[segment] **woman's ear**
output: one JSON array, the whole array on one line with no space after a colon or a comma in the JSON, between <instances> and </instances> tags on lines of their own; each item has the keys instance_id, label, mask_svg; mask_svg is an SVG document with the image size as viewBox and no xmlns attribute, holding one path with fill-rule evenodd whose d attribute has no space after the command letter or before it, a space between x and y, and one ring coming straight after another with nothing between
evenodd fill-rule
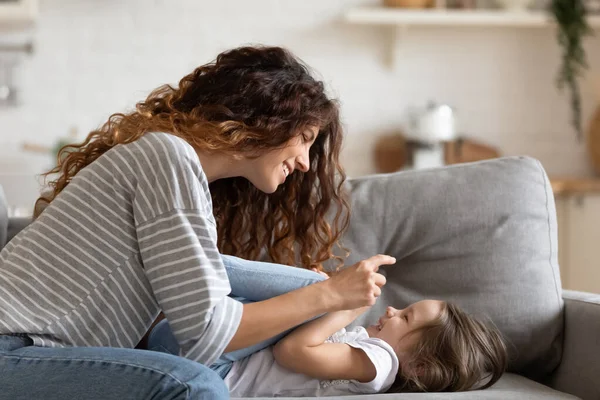
<instances>
[{"instance_id":1,"label":"woman's ear","mask_svg":"<svg viewBox=\"0 0 600 400\"><path fill-rule=\"evenodd\" d=\"M232 157L235 161L239 161L243 159L245 157L241 154L243 153L234 153L233 152Z\"/></svg>"}]
</instances>

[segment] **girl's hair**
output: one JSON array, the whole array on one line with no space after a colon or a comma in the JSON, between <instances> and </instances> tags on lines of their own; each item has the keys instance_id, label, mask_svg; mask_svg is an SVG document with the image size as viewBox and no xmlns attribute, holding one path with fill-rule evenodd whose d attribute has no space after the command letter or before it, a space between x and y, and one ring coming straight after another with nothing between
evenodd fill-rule
<instances>
[{"instance_id":1,"label":"girl's hair","mask_svg":"<svg viewBox=\"0 0 600 400\"><path fill-rule=\"evenodd\" d=\"M452 392L486 388L498 381L507 367L508 358L506 346L500 333L493 325L484 323L467 314L454 304L444 302L439 319L411 333L420 333L421 337L406 359L401 362L401 367L396 380L389 391L424 392Z\"/></svg>"},{"instance_id":2,"label":"girl's hair","mask_svg":"<svg viewBox=\"0 0 600 400\"><path fill-rule=\"evenodd\" d=\"M342 138L338 104L326 95L323 83L314 79L305 65L285 49L277 47L242 47L220 53L215 61L199 67L180 81L177 87L164 85L152 91L145 101L139 102L133 112L113 114L101 128L91 132L83 143L64 146L59 153L58 165L44 175L58 174L57 178L49 183L51 189L37 200L34 213L36 217L69 183L78 172L116 145L130 143L147 133L158 131L178 135L198 150L250 157L257 157L266 152L284 147L290 139L303 135L308 128L318 127L320 132L310 150L310 171L293 174L273 194L267 195L242 178L221 179L210 184L219 241L219 248L222 253L257 259L265 249L272 261L295 265L297 254L303 267L322 269L322 262L334 257L340 264L343 258L334 256L333 249L348 225L349 205L342 187L346 176L339 162ZM331 225L325 218L330 217Z\"/></svg>"}]
</instances>

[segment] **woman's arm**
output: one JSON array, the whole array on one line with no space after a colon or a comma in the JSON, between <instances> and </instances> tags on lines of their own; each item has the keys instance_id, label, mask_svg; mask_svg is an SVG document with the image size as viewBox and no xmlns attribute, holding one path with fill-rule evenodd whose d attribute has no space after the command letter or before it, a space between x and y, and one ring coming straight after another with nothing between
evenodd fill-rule
<instances>
[{"instance_id":1,"label":"woman's arm","mask_svg":"<svg viewBox=\"0 0 600 400\"><path fill-rule=\"evenodd\" d=\"M226 348L225 353L248 347L294 327L316 316L324 313L335 307L335 299L328 285L323 281L290 292L267 300L253 303L244 304L241 322L235 335Z\"/></svg>"},{"instance_id":2,"label":"woman's arm","mask_svg":"<svg viewBox=\"0 0 600 400\"><path fill-rule=\"evenodd\" d=\"M328 314L314 321L308 323L296 329L274 347L274 357L279 364L295 372L302 373L317 379L353 379L362 382L368 382L374 379L376 375L375 367L363 350L354 348L344 343L325 343L323 342L335 332L349 324L370 307L363 307L359 309L340 311Z\"/></svg>"},{"instance_id":3,"label":"woman's arm","mask_svg":"<svg viewBox=\"0 0 600 400\"><path fill-rule=\"evenodd\" d=\"M330 279L266 300L254 303L244 304L242 319L236 333L224 352L229 352L250 346L274 336L321 314L328 312L353 309L373 305L381 292L381 288L386 282L385 277L377 272L380 265L391 264L395 263L395 258L383 255L377 255L360 262L343 270Z\"/></svg>"}]
</instances>

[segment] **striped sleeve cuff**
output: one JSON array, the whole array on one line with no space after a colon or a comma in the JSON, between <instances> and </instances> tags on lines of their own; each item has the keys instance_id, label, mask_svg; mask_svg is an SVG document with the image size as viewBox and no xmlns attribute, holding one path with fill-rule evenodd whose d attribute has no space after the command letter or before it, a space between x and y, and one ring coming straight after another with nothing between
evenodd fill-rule
<instances>
[{"instance_id":1,"label":"striped sleeve cuff","mask_svg":"<svg viewBox=\"0 0 600 400\"><path fill-rule=\"evenodd\" d=\"M237 331L240 323L243 311L243 304L229 297L224 297L213 309L213 315L201 338L197 341L187 344L182 347L184 357L194 360L205 365L210 365L216 361L223 353Z\"/></svg>"}]
</instances>

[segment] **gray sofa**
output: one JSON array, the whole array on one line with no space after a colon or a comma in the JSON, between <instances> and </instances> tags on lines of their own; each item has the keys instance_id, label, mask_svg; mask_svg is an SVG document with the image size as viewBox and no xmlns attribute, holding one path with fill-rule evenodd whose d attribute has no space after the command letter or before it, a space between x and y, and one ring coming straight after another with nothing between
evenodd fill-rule
<instances>
[{"instance_id":1,"label":"gray sofa","mask_svg":"<svg viewBox=\"0 0 600 400\"><path fill-rule=\"evenodd\" d=\"M373 323L387 304L402 307L421 298L435 298L453 301L475 315L489 316L509 341L510 362L509 372L493 387L484 391L455 393L407 394L378 394L359 398L420 399L600 399L600 295L562 290L557 259L557 228L553 197L547 176L538 161L524 157L512 157L431 170L404 172L353 179L348 182L353 208L350 227L342 242L351 252L347 265L377 253L390 254L398 259L397 265L383 268L388 281L377 304L355 324ZM27 220L7 220L0 200L0 247L26 224Z\"/></svg>"}]
</instances>

